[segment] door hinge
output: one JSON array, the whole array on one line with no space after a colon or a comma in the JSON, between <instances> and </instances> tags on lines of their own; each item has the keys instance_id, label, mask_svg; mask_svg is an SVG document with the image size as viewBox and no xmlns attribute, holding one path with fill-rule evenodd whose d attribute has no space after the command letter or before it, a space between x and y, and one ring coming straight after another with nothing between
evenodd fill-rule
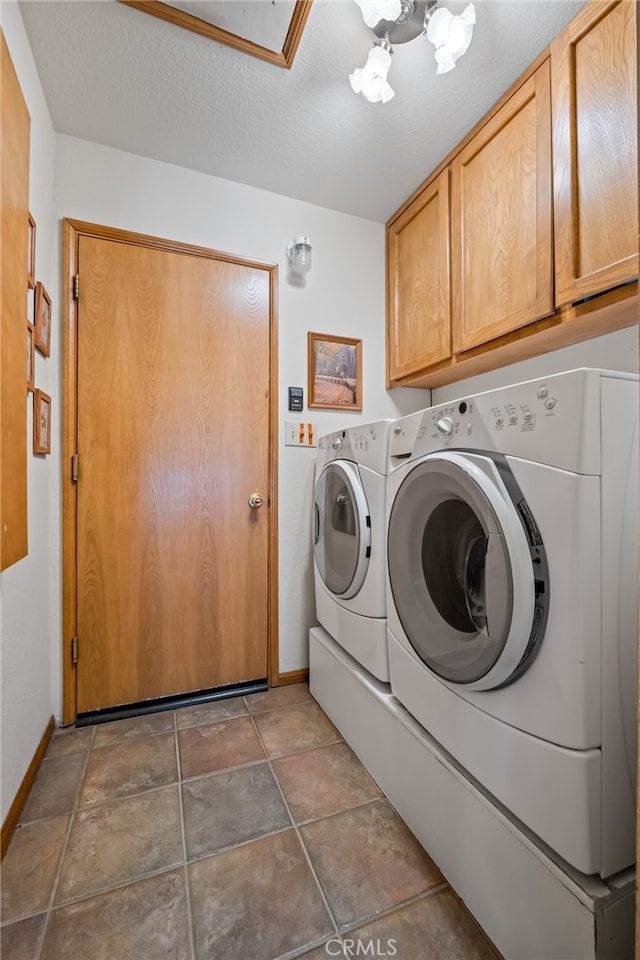
<instances>
[{"instance_id":1,"label":"door hinge","mask_svg":"<svg viewBox=\"0 0 640 960\"><path fill-rule=\"evenodd\" d=\"M71 460L71 479L74 483L78 481L79 473L79 457L77 453L72 455Z\"/></svg>"},{"instance_id":2,"label":"door hinge","mask_svg":"<svg viewBox=\"0 0 640 960\"><path fill-rule=\"evenodd\" d=\"M79 274L77 274L72 277L72 294L75 300L79 300Z\"/></svg>"},{"instance_id":3,"label":"door hinge","mask_svg":"<svg viewBox=\"0 0 640 960\"><path fill-rule=\"evenodd\" d=\"M79 639L77 635L72 638L71 643L71 658L73 663L77 665L79 653L78 651Z\"/></svg>"}]
</instances>

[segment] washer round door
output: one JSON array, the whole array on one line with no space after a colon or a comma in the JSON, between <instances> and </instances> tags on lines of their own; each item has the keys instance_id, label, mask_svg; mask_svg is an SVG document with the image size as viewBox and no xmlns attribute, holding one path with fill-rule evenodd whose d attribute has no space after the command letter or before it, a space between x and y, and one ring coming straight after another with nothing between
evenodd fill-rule
<instances>
[{"instance_id":1,"label":"washer round door","mask_svg":"<svg viewBox=\"0 0 640 960\"><path fill-rule=\"evenodd\" d=\"M546 561L531 556L542 551L542 545L532 551L521 518L493 460L479 455L443 452L426 456L411 469L397 490L390 514L388 534L388 569L394 604L409 643L428 668L445 681L473 690L487 690L503 685L521 673L541 635L541 607L536 604L536 588L541 589L532 564Z\"/></svg>"},{"instance_id":2,"label":"washer round door","mask_svg":"<svg viewBox=\"0 0 640 960\"><path fill-rule=\"evenodd\" d=\"M314 498L314 553L317 569L327 589L333 594L343 599L349 599L356 595L364 582L368 568L371 545L370 517L366 498L356 465L348 461L333 461L324 467L317 479Z\"/></svg>"}]
</instances>

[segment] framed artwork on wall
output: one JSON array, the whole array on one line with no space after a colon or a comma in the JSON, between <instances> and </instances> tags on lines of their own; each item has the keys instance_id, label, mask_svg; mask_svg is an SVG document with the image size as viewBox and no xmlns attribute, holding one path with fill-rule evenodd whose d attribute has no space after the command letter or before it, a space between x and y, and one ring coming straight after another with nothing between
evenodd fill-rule
<instances>
[{"instance_id":1,"label":"framed artwork on wall","mask_svg":"<svg viewBox=\"0 0 640 960\"><path fill-rule=\"evenodd\" d=\"M29 212L28 217L28 285L30 289L34 289L36 285L35 276L35 263L36 241L36 224L33 216Z\"/></svg>"},{"instance_id":2,"label":"framed artwork on wall","mask_svg":"<svg viewBox=\"0 0 640 960\"><path fill-rule=\"evenodd\" d=\"M32 392L34 388L35 356L35 348L34 344L35 328L33 324L27 321L27 390Z\"/></svg>"},{"instance_id":3,"label":"framed artwork on wall","mask_svg":"<svg viewBox=\"0 0 640 960\"><path fill-rule=\"evenodd\" d=\"M35 307L35 346L46 357L50 357L51 323L51 317L52 309L51 300L43 284L39 280L36 284Z\"/></svg>"},{"instance_id":4,"label":"framed artwork on wall","mask_svg":"<svg viewBox=\"0 0 640 960\"><path fill-rule=\"evenodd\" d=\"M362 411L362 340L308 332L308 407L358 411Z\"/></svg>"},{"instance_id":5,"label":"framed artwork on wall","mask_svg":"<svg viewBox=\"0 0 640 960\"><path fill-rule=\"evenodd\" d=\"M35 389L33 395L34 399L33 414L33 452L46 454L50 453L51 447L51 397L39 389Z\"/></svg>"}]
</instances>

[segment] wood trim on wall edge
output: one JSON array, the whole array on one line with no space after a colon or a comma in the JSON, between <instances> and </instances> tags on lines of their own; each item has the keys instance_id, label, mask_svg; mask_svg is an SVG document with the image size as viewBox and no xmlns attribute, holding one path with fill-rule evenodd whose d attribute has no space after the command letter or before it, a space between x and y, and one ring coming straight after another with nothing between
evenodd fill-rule
<instances>
[{"instance_id":1,"label":"wood trim on wall edge","mask_svg":"<svg viewBox=\"0 0 640 960\"><path fill-rule=\"evenodd\" d=\"M304 668L304 669L289 671L278 674L277 684L282 686L292 684L308 682L309 678L309 668Z\"/></svg>"},{"instance_id":2,"label":"wood trim on wall edge","mask_svg":"<svg viewBox=\"0 0 640 960\"><path fill-rule=\"evenodd\" d=\"M273 263L243 258L213 249L72 219L63 218L63 289L68 290L63 302L63 443L62 464L63 590L63 724L75 723L77 711L76 666L72 663L71 642L76 633L76 486L71 480L71 457L76 451L76 323L76 306L71 279L77 272L77 243L80 236L92 236L190 255L222 260L226 262L263 269L269 273L270 291L270 360L269 467L270 473L268 551L268 610L267 677L270 686L279 684L278 541L278 379L278 265Z\"/></svg>"},{"instance_id":3,"label":"wood trim on wall edge","mask_svg":"<svg viewBox=\"0 0 640 960\"><path fill-rule=\"evenodd\" d=\"M4 858L14 832L27 801L32 787L55 729L55 720L52 714L20 785L0 830L0 858Z\"/></svg>"}]
</instances>

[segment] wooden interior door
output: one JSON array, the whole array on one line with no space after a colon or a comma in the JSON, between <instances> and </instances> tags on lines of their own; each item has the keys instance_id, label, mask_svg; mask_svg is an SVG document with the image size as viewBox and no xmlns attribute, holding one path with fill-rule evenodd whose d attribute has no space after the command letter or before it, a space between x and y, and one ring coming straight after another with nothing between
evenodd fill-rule
<instances>
[{"instance_id":1,"label":"wooden interior door","mask_svg":"<svg viewBox=\"0 0 640 960\"><path fill-rule=\"evenodd\" d=\"M268 635L270 280L269 270L212 256L195 255L94 236L78 236L77 367L77 635L77 713L267 677ZM264 506L252 509L247 501L253 492L263 497Z\"/></svg>"}]
</instances>

